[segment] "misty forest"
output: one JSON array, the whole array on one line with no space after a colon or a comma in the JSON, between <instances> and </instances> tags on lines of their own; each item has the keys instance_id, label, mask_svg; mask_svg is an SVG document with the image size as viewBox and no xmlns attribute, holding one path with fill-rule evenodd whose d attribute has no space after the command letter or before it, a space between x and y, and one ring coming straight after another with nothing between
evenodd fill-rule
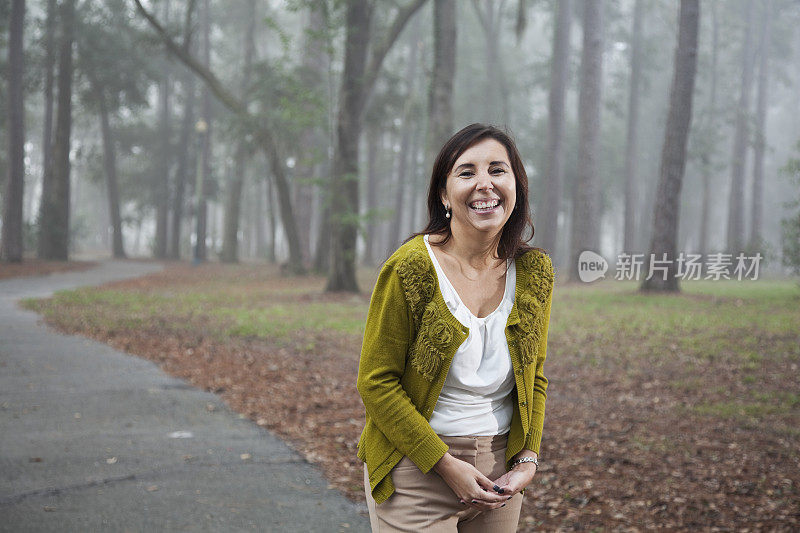
<instances>
[{"instance_id":1,"label":"misty forest","mask_svg":"<svg viewBox=\"0 0 800 533\"><path fill-rule=\"evenodd\" d=\"M359 291L355 273L358 265L377 265L427 219L427 188L433 156L452 133L471 122L492 123L513 133L528 172L535 236L532 243L547 250L564 273L574 274L580 250L595 250L611 261L620 252L762 253L762 270L780 273L798 261L798 70L800 6L788 0L680 2L665 0L552 1L508 0L373 2L138 0L15 1L0 6L2 135L3 259L10 262L30 257L59 260L87 254L223 261L265 260L281 264L287 273L323 272L329 290Z\"/></svg>"},{"instance_id":2,"label":"misty forest","mask_svg":"<svg viewBox=\"0 0 800 533\"><path fill-rule=\"evenodd\" d=\"M518 531L800 531L800 327L800 1L781 0L4 0L0 6L0 513L9 528L24 530L235 530L368 531L363 464L357 453L366 413L356 382L365 336L373 289L387 257L428 222L428 191L434 159L446 140L470 123L492 124L514 136L527 175L534 246L546 250L555 265L555 284L540 356L549 383L540 460L522 505Z\"/></svg>"}]
</instances>

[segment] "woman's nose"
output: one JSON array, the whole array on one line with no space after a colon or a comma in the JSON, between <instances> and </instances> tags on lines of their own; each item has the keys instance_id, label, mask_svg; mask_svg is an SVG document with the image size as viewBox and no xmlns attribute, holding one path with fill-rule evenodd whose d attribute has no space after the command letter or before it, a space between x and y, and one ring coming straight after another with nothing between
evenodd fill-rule
<instances>
[{"instance_id":1,"label":"woman's nose","mask_svg":"<svg viewBox=\"0 0 800 533\"><path fill-rule=\"evenodd\" d=\"M477 179L477 183L476 188L479 190L492 190L493 188L492 177L487 170L478 173Z\"/></svg>"}]
</instances>

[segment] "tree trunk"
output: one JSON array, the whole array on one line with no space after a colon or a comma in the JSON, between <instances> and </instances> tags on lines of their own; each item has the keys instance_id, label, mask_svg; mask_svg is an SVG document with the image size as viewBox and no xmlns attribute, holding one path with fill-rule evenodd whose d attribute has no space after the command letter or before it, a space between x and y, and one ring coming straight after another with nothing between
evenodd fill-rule
<instances>
[{"instance_id":1,"label":"tree trunk","mask_svg":"<svg viewBox=\"0 0 800 533\"><path fill-rule=\"evenodd\" d=\"M143 216L141 213L137 213L136 226L136 231L134 237L133 254L137 255L141 255L140 251L143 220Z\"/></svg>"},{"instance_id":2,"label":"tree trunk","mask_svg":"<svg viewBox=\"0 0 800 533\"><path fill-rule=\"evenodd\" d=\"M453 133L453 87L456 64L456 50L457 38L456 23L457 17L455 0L434 0L433 30L434 34L434 58L430 82L428 106L428 120L426 170L432 168L436 156L441 148Z\"/></svg>"},{"instance_id":3,"label":"tree trunk","mask_svg":"<svg viewBox=\"0 0 800 533\"><path fill-rule=\"evenodd\" d=\"M306 272L302 262L302 257L298 235L296 221L291 200L291 191L284 170L284 163L277 151L277 147L271 143L263 148L267 151L267 157L271 173L274 178L280 217L289 250L289 258L287 270L294 274L302 274Z\"/></svg>"},{"instance_id":4,"label":"tree trunk","mask_svg":"<svg viewBox=\"0 0 800 533\"><path fill-rule=\"evenodd\" d=\"M743 14L745 26L745 39L742 51L742 73L739 99L736 111L736 118L732 159L732 170L727 232L727 244L728 252L734 254L742 250L744 243L744 177L748 145L748 122L753 79L752 28L755 15L755 2L751 0L746 0Z\"/></svg>"},{"instance_id":5,"label":"tree trunk","mask_svg":"<svg viewBox=\"0 0 800 533\"><path fill-rule=\"evenodd\" d=\"M410 184L410 177L409 166L413 164L415 158L410 148L414 122L412 117L414 96L416 90L419 56L420 26L419 21L415 21L411 30L411 47L405 77L407 84L406 103L404 107L400 150L397 160L398 165L397 169L395 194L394 217L390 239L390 246L394 248L400 245L404 216L408 207L405 197Z\"/></svg>"},{"instance_id":6,"label":"tree trunk","mask_svg":"<svg viewBox=\"0 0 800 533\"><path fill-rule=\"evenodd\" d=\"M207 219L208 223L207 232L207 240L210 244L211 253L217 255L219 252L217 245L219 238L219 234L218 230L219 224L219 219L218 215L220 210L217 202L213 201L208 204L208 212ZM224 170L222 174L229 179L231 170L229 165L225 165Z\"/></svg>"},{"instance_id":7,"label":"tree trunk","mask_svg":"<svg viewBox=\"0 0 800 533\"><path fill-rule=\"evenodd\" d=\"M359 292L355 274L359 203L358 170L361 124L367 98L371 93L385 56L410 18L423 4L425 0L415 0L399 11L380 45L374 47L367 66L367 53L370 42L371 22L373 6L365 0L351 0L346 7L346 32L344 66L337 124L337 141L334 152L333 171L330 185L331 241L331 267L325 291L342 291Z\"/></svg>"},{"instance_id":8,"label":"tree trunk","mask_svg":"<svg viewBox=\"0 0 800 533\"><path fill-rule=\"evenodd\" d=\"M414 232L419 231L424 227L427 222L427 192L426 188L430 174L432 164L422 166L414 165L414 170L412 174L413 184L411 188L412 193L410 198L412 203L410 220L411 224L409 232ZM426 131L430 131L427 119L425 124L420 124L417 135L414 140L416 154L425 156L428 145L425 141L426 137Z\"/></svg>"},{"instance_id":9,"label":"tree trunk","mask_svg":"<svg viewBox=\"0 0 800 533\"><path fill-rule=\"evenodd\" d=\"M104 166L110 218L112 227L112 252L114 258L122 258L126 256L123 245L122 226L120 210L116 161L116 150L112 133L107 106L105 99L105 90L92 79L92 85L98 105L103 145L104 159Z\"/></svg>"},{"instance_id":10,"label":"tree trunk","mask_svg":"<svg viewBox=\"0 0 800 533\"><path fill-rule=\"evenodd\" d=\"M274 205L273 182L270 176L267 176L266 181L266 208L269 227L269 237L267 245L266 256L267 260L274 263L277 259L276 255L276 245L277 227L276 218L274 212Z\"/></svg>"},{"instance_id":11,"label":"tree trunk","mask_svg":"<svg viewBox=\"0 0 800 533\"><path fill-rule=\"evenodd\" d=\"M65 0L60 9L61 33L59 48L58 105L56 121L55 142L53 150L53 169L51 179L44 181L39 214L39 233L38 254L40 259L67 260L69 249L70 197L70 159L72 79L73 71L74 15L75 0Z\"/></svg>"},{"instance_id":12,"label":"tree trunk","mask_svg":"<svg viewBox=\"0 0 800 533\"><path fill-rule=\"evenodd\" d=\"M602 30L602 0L585 0L583 7L583 42L579 106L579 132L578 175L573 188L572 233L569 271L571 279L577 279L579 254L585 250L599 251L599 225L598 202L599 142L601 102L603 43Z\"/></svg>"},{"instance_id":13,"label":"tree trunk","mask_svg":"<svg viewBox=\"0 0 800 533\"><path fill-rule=\"evenodd\" d=\"M417 227L416 221L417 209L417 194L420 189L425 187L420 187L418 178L419 164L418 165L419 156L425 154L425 133L428 127L420 113L417 113L412 127L410 148L409 151L409 160L408 183L406 189L404 209L406 213L404 215L404 226L398 244L411 233L415 231ZM425 83L426 77L422 71L423 77L417 82L421 85Z\"/></svg>"},{"instance_id":14,"label":"tree trunk","mask_svg":"<svg viewBox=\"0 0 800 533\"><path fill-rule=\"evenodd\" d=\"M355 270L357 229L358 225L356 218L359 212L358 163L358 145L361 129L361 120L364 107L363 102L366 95L364 80L370 36L372 8L366 0L351 0L346 6L346 33L345 56L337 126L338 139L335 152L331 195L331 209L332 225L331 240L332 256L331 269L326 291L345 291L358 292Z\"/></svg>"},{"instance_id":15,"label":"tree trunk","mask_svg":"<svg viewBox=\"0 0 800 533\"><path fill-rule=\"evenodd\" d=\"M53 96L54 72L56 57L56 49L55 38L56 34L57 6L56 0L48 0L47 8L45 42L44 77L44 109L42 149L43 155L42 163L43 173L43 180L52 181L52 176L44 179L44 174L52 173L52 146L53 124Z\"/></svg>"},{"instance_id":16,"label":"tree trunk","mask_svg":"<svg viewBox=\"0 0 800 533\"><path fill-rule=\"evenodd\" d=\"M491 71L493 75L484 77L484 97L483 101L484 109L483 122L497 122L492 113L492 103L497 101L497 91L500 90L500 114L499 121L504 125L508 126L510 116L509 111L509 91L503 63L503 57L500 51L500 43L502 16L506 0L485 0L485 9L481 8L480 0L472 0L475 11L483 30L486 41L486 47L484 48L487 72Z\"/></svg>"},{"instance_id":17,"label":"tree trunk","mask_svg":"<svg viewBox=\"0 0 800 533\"><path fill-rule=\"evenodd\" d=\"M699 17L699 0L681 0L679 20L678 43L675 55L675 64L665 136L661 159L659 183L656 201L656 207L650 251L650 257L660 261L666 255L666 275L656 271L649 280L643 280L641 290L673 291L677 292L679 288L677 275L677 237L680 207L680 193L685 168L687 140L691 121L694 81L696 72Z\"/></svg>"},{"instance_id":18,"label":"tree trunk","mask_svg":"<svg viewBox=\"0 0 800 533\"><path fill-rule=\"evenodd\" d=\"M192 150L191 141L195 128L194 109L196 96L194 75L189 69L185 69L181 78L181 82L184 95L184 103L183 116L177 156L177 163L171 212L172 220L168 256L172 259L180 259L181 252L180 247L182 231L184 200L185 189L191 170L197 168L195 159L198 155ZM192 25L195 3L190 1L185 17L184 38L184 48L188 51L191 47Z\"/></svg>"},{"instance_id":19,"label":"tree trunk","mask_svg":"<svg viewBox=\"0 0 800 533\"><path fill-rule=\"evenodd\" d=\"M6 103L6 110L8 117L8 176L5 186L2 225L2 237L0 241L0 259L11 262L21 262L23 254L23 208L25 172L24 155L25 132L24 125L24 57L23 40L25 9L25 0L13 0L11 7L8 44L8 99Z\"/></svg>"},{"instance_id":20,"label":"tree trunk","mask_svg":"<svg viewBox=\"0 0 800 533\"><path fill-rule=\"evenodd\" d=\"M772 0L767 0L762 7L762 16L759 40L759 67L756 112L753 172L751 222L750 230L749 247L751 251L761 250L762 244L762 224L765 138L766 128L766 112L768 93L768 84L769 60L771 43L770 39L771 33L770 28L772 16Z\"/></svg>"},{"instance_id":21,"label":"tree trunk","mask_svg":"<svg viewBox=\"0 0 800 533\"><path fill-rule=\"evenodd\" d=\"M543 201L539 201L540 208L538 220L542 223L538 225L541 245L553 258L557 252L558 234L558 217L560 210L564 177L563 165L564 111L569 72L571 13L572 6L570 0L562 0L555 5L555 27L551 65L551 73L548 106L548 146L546 168L544 183Z\"/></svg>"},{"instance_id":22,"label":"tree trunk","mask_svg":"<svg viewBox=\"0 0 800 533\"><path fill-rule=\"evenodd\" d=\"M332 226L329 190L321 190L320 207L320 218L317 226L318 230L318 235L316 244L314 264L314 271L318 273L329 273L331 262L331 228Z\"/></svg>"},{"instance_id":23,"label":"tree trunk","mask_svg":"<svg viewBox=\"0 0 800 533\"><path fill-rule=\"evenodd\" d=\"M254 222L255 256L262 260L266 255L266 243L264 217L264 205L267 192L266 180L262 180L257 183L254 192L255 198L254 215L253 224Z\"/></svg>"},{"instance_id":24,"label":"tree trunk","mask_svg":"<svg viewBox=\"0 0 800 533\"><path fill-rule=\"evenodd\" d=\"M704 154L701 156L702 176L702 189L700 227L700 236L698 250L699 254L706 254L709 252L708 247L708 238L711 203L711 175L710 154Z\"/></svg>"},{"instance_id":25,"label":"tree trunk","mask_svg":"<svg viewBox=\"0 0 800 533\"><path fill-rule=\"evenodd\" d=\"M241 205L241 196L248 153L247 145L244 141L240 141L237 147L233 175L228 187L224 217L223 247L221 257L222 262L232 263L238 261L238 239ZM249 89L255 46L256 0L249 0L248 9L248 25L244 37L244 59L242 83L241 87L242 99L246 106L249 99L247 94Z\"/></svg>"},{"instance_id":26,"label":"tree trunk","mask_svg":"<svg viewBox=\"0 0 800 533\"><path fill-rule=\"evenodd\" d=\"M194 258L195 262L207 261L207 248L206 244L207 232L207 183L211 178L211 97L209 88L204 86L202 92L202 123L198 129L201 141L199 174L197 178L196 193L196 241ZM204 0L202 10L203 52L203 65L206 69L210 69L210 9L209 0Z\"/></svg>"},{"instance_id":27,"label":"tree trunk","mask_svg":"<svg viewBox=\"0 0 800 533\"><path fill-rule=\"evenodd\" d=\"M319 160L325 152L327 139L319 127L309 127L302 134L301 146L305 148L298 156L294 174L294 204L296 208L298 233L300 248L304 264L312 260L311 238L314 194L316 189L315 178L319 178L321 166ZM303 83L310 87L318 87L323 85L330 66L329 42L316 33L329 26L329 18L325 2L310 3L307 14L309 30L306 34L303 49L302 63L303 69Z\"/></svg>"},{"instance_id":28,"label":"tree trunk","mask_svg":"<svg viewBox=\"0 0 800 533\"><path fill-rule=\"evenodd\" d=\"M172 199L172 208L171 212L172 218L169 253L169 257L173 259L180 259L180 246L182 231L184 199L186 185L193 169L197 168L196 161L197 153L193 151L190 142L195 130L194 118L195 94L195 86L194 75L188 71L183 76L184 106L184 114L181 127L181 134L179 143L177 165L175 177L175 190Z\"/></svg>"},{"instance_id":29,"label":"tree trunk","mask_svg":"<svg viewBox=\"0 0 800 533\"><path fill-rule=\"evenodd\" d=\"M382 170L379 175L378 182L378 189L381 191L387 191L387 194L379 195L377 202L377 208L379 211L381 220L378 226L378 230L376 250L380 257L384 257L389 249L390 231L390 223L387 214L391 208L391 189L393 186L394 175L391 170L391 154L394 154L394 146L396 142L396 133L394 128L383 127L383 131L380 135L379 152L379 166Z\"/></svg>"},{"instance_id":30,"label":"tree trunk","mask_svg":"<svg viewBox=\"0 0 800 533\"><path fill-rule=\"evenodd\" d=\"M408 120L409 116L406 113L406 119L402 127L402 131L400 141L400 151L397 155L397 169L395 177L393 218L389 234L389 249L395 249L400 245L403 223L408 205L406 201L410 177L408 168L409 166L409 161L413 156L410 149L411 145L411 141L412 127Z\"/></svg>"},{"instance_id":31,"label":"tree trunk","mask_svg":"<svg viewBox=\"0 0 800 533\"><path fill-rule=\"evenodd\" d=\"M367 159L366 210L369 215L366 222L365 241L365 251L363 261L365 265L372 265L376 264L376 255L379 217L378 219L378 179L377 160L380 137L379 129L376 124L367 123Z\"/></svg>"},{"instance_id":32,"label":"tree trunk","mask_svg":"<svg viewBox=\"0 0 800 533\"><path fill-rule=\"evenodd\" d=\"M155 194L156 220L154 258L163 259L167 256L169 192L169 174L172 150L170 144L171 135L170 68L170 63L168 60L164 62L159 95L160 117L160 128L159 165L154 177L155 181L153 190ZM170 0L163 0L163 10L165 23L169 23Z\"/></svg>"},{"instance_id":33,"label":"tree trunk","mask_svg":"<svg viewBox=\"0 0 800 533\"><path fill-rule=\"evenodd\" d=\"M639 103L640 83L642 67L642 30L644 9L643 0L636 0L634 6L634 16L631 45L631 67L628 104L627 133L625 161L624 216L624 231L623 250L628 253L633 252L635 240L637 193L636 188L637 174Z\"/></svg>"},{"instance_id":34,"label":"tree trunk","mask_svg":"<svg viewBox=\"0 0 800 533\"><path fill-rule=\"evenodd\" d=\"M257 189L257 184L251 180L245 185L243 201L242 234L243 237L240 248L240 256L252 260L255 256L255 226L256 220L254 212L257 199L254 193Z\"/></svg>"},{"instance_id":35,"label":"tree trunk","mask_svg":"<svg viewBox=\"0 0 800 533\"><path fill-rule=\"evenodd\" d=\"M707 140L709 144L701 155L702 181L702 206L700 226L699 253L704 254L709 253L708 241L711 204L711 179L713 171L712 158L715 148L711 132L716 132L716 115L719 39L719 23L717 15L717 5L715 1L710 3L712 23L712 45L711 78L708 109L705 131L709 132Z\"/></svg>"}]
</instances>

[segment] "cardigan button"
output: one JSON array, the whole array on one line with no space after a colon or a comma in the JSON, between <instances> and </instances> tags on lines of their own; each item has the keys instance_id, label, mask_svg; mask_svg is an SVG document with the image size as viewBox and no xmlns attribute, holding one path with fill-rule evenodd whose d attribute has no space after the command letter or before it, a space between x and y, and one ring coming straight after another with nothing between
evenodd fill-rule
<instances>
[{"instance_id":1,"label":"cardigan button","mask_svg":"<svg viewBox=\"0 0 800 533\"><path fill-rule=\"evenodd\" d=\"M527 404L528 403L524 400L519 404L522 406L526 406Z\"/></svg>"}]
</instances>

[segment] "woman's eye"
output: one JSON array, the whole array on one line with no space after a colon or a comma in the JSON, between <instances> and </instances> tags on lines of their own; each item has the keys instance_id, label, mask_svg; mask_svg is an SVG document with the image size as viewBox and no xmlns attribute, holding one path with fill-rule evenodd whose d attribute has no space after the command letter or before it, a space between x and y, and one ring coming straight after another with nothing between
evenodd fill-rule
<instances>
[{"instance_id":1,"label":"woman's eye","mask_svg":"<svg viewBox=\"0 0 800 533\"><path fill-rule=\"evenodd\" d=\"M489 169L489 173L495 175L499 175L507 173L505 169L501 167L497 167ZM459 177L466 178L470 178L474 176L475 172L471 170L465 170L458 174Z\"/></svg>"}]
</instances>

